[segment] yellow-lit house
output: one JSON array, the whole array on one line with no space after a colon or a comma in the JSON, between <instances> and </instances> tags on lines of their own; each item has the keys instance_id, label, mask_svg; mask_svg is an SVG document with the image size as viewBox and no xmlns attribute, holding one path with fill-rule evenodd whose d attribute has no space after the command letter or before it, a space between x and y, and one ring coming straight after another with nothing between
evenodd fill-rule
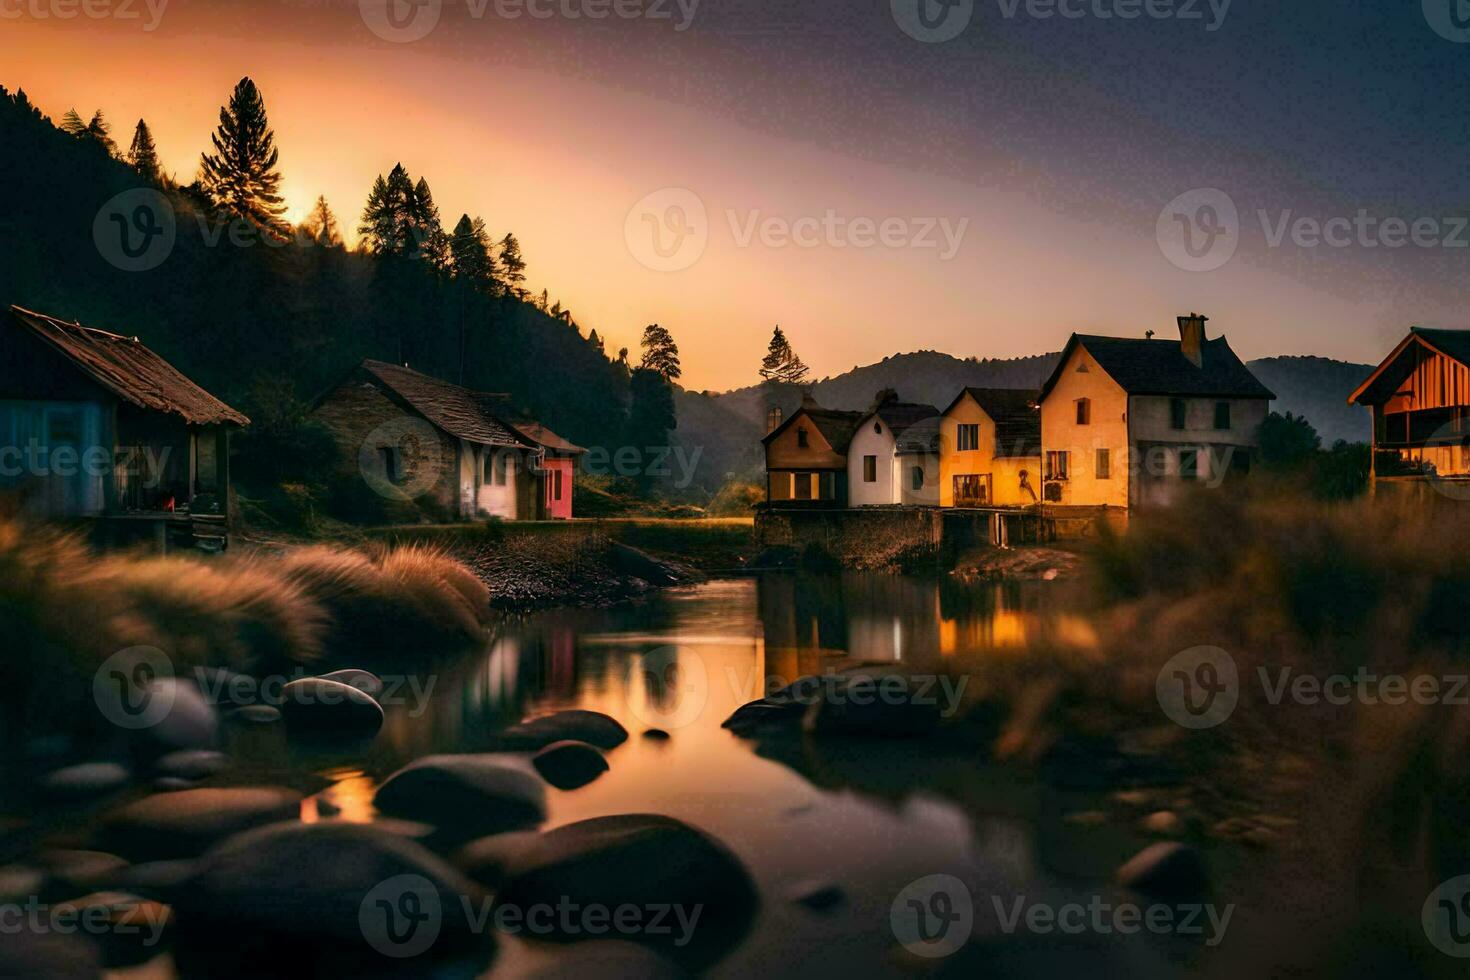
<instances>
[{"instance_id":1,"label":"yellow-lit house","mask_svg":"<svg viewBox=\"0 0 1470 980\"><path fill-rule=\"evenodd\" d=\"M943 413L940 422L940 506L949 507L1030 506L1040 501L1041 416L1036 404L1036 390L965 388Z\"/></svg>"},{"instance_id":2,"label":"yellow-lit house","mask_svg":"<svg viewBox=\"0 0 1470 980\"><path fill-rule=\"evenodd\" d=\"M768 502L777 505L805 505L846 507L848 503L847 469L849 444L864 413L832 410L822 407L807 393L796 412L782 422L774 411L771 418L772 430L762 439L766 458Z\"/></svg>"},{"instance_id":3,"label":"yellow-lit house","mask_svg":"<svg viewBox=\"0 0 1470 980\"><path fill-rule=\"evenodd\" d=\"M1073 334L1040 395L1043 497L1048 514L1065 517L1069 508L1111 510L1125 516L1133 507L1168 503L1188 483L1218 484L1231 475L1249 472L1258 441L1258 429L1274 396L1250 371L1222 337L1210 341L1204 334L1208 317L1192 314L1178 318L1180 340L1116 338Z\"/></svg>"}]
</instances>

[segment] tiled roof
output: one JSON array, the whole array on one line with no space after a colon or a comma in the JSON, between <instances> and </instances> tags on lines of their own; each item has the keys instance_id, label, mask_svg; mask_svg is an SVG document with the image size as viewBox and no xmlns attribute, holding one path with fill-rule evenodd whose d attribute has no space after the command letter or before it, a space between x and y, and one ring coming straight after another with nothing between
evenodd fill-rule
<instances>
[{"instance_id":1,"label":"tiled roof","mask_svg":"<svg viewBox=\"0 0 1470 980\"><path fill-rule=\"evenodd\" d=\"M975 400L996 425L996 457L1022 457L1039 455L1041 448L1041 427L1040 412L1036 405L1041 393L1033 389L1007 389L966 387L959 397L969 396Z\"/></svg>"},{"instance_id":2,"label":"tiled roof","mask_svg":"<svg viewBox=\"0 0 1470 980\"><path fill-rule=\"evenodd\" d=\"M135 337L123 336L63 321L12 305L8 318L11 325L28 331L69 360L94 381L120 399L140 408L178 416L193 425L230 424L240 426L249 425L249 419L194 383Z\"/></svg>"},{"instance_id":3,"label":"tiled roof","mask_svg":"<svg viewBox=\"0 0 1470 980\"><path fill-rule=\"evenodd\" d=\"M525 442L517 433L489 412L482 399L468 389L421 373L403 366L366 359L361 366L405 401L428 421L452 436L480 444L498 446L516 446Z\"/></svg>"},{"instance_id":4,"label":"tiled roof","mask_svg":"<svg viewBox=\"0 0 1470 980\"><path fill-rule=\"evenodd\" d=\"M896 452L900 455L939 452L940 427L941 417L936 411L935 415L927 417L908 426L899 433L896 442Z\"/></svg>"},{"instance_id":5,"label":"tiled roof","mask_svg":"<svg viewBox=\"0 0 1470 980\"><path fill-rule=\"evenodd\" d=\"M930 418L937 417L940 413L935 406L912 403L904 403L894 401L880 406L876 412L896 437L903 434L909 427Z\"/></svg>"},{"instance_id":6,"label":"tiled roof","mask_svg":"<svg viewBox=\"0 0 1470 980\"><path fill-rule=\"evenodd\" d=\"M1076 346L1083 346L1110 377L1130 394L1271 399L1275 397L1249 370L1233 351L1224 337L1204 341L1201 352L1202 366L1197 366L1183 354L1179 340L1119 338L1074 334L1054 373L1043 387L1041 397L1045 398L1059 378Z\"/></svg>"},{"instance_id":7,"label":"tiled roof","mask_svg":"<svg viewBox=\"0 0 1470 980\"><path fill-rule=\"evenodd\" d=\"M791 426L799 418L807 418L818 430L836 453L845 454L859 423L870 413L841 411L826 409L813 405L804 404L779 426L763 437L762 442L767 443Z\"/></svg>"}]
</instances>

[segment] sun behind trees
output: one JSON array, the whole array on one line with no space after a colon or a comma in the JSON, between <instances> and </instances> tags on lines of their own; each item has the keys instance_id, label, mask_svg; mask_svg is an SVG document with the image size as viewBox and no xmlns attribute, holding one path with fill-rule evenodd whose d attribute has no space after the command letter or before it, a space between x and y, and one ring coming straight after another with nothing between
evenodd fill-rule
<instances>
[{"instance_id":1,"label":"sun behind trees","mask_svg":"<svg viewBox=\"0 0 1470 980\"><path fill-rule=\"evenodd\" d=\"M202 155L202 185L220 211L246 221L281 238L289 235L290 227L282 217L287 209L278 191L282 177L277 167L279 153L274 144L274 133L269 125L263 99L251 78L245 76L237 85L227 105L221 108L219 125L211 138L216 153Z\"/></svg>"}]
</instances>

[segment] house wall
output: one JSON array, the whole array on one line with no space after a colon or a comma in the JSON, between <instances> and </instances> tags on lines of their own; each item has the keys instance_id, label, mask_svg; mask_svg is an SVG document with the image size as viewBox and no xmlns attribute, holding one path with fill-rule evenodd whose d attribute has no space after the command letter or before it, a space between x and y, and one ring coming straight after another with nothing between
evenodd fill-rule
<instances>
[{"instance_id":1,"label":"house wall","mask_svg":"<svg viewBox=\"0 0 1470 980\"><path fill-rule=\"evenodd\" d=\"M546 518L553 520L570 519L573 515L573 491L574 459L548 456L544 460L542 466L542 478L544 490L544 513ZM560 485L560 496L557 496L558 481Z\"/></svg>"},{"instance_id":2,"label":"house wall","mask_svg":"<svg viewBox=\"0 0 1470 980\"><path fill-rule=\"evenodd\" d=\"M344 501L351 510L390 517L409 517L415 506L428 509L433 517L448 518L460 515L461 448L459 442L399 405L358 374L321 398L311 415L331 432L338 446L338 464ZM397 479L388 479L383 451L395 449L399 463Z\"/></svg>"},{"instance_id":3,"label":"house wall","mask_svg":"<svg viewBox=\"0 0 1470 980\"><path fill-rule=\"evenodd\" d=\"M803 411L799 410L786 429L765 446L768 500L777 502L802 499L796 489L796 481L806 481L812 488L812 499L825 499L837 505L845 505L848 499L847 478L847 457L834 449ZM799 446L798 431L805 428L809 444L805 449ZM825 482L832 486L832 496L820 497L820 488ZM823 472L833 474L829 482L821 479Z\"/></svg>"},{"instance_id":4,"label":"house wall","mask_svg":"<svg viewBox=\"0 0 1470 980\"><path fill-rule=\"evenodd\" d=\"M888 505L900 503L899 485L895 479L898 462L895 456L896 443L889 426L874 414L861 421L849 446L847 458L849 505L854 507ZM865 482L865 456L875 456L874 482Z\"/></svg>"},{"instance_id":5,"label":"house wall","mask_svg":"<svg viewBox=\"0 0 1470 980\"><path fill-rule=\"evenodd\" d=\"M1130 498L1128 396L1080 344L1069 358L1056 383L1041 403L1042 451L1038 473L1032 474L1032 485L1039 488L1045 477L1046 453L1062 451L1070 453L1068 480L1055 482L1060 489L1060 499L1050 498L1046 502L1070 506L1103 506L1128 507ZM1111 477L1105 479L1097 477L1097 448L1109 449ZM1091 400L1089 425L1076 424L1076 402L1084 397Z\"/></svg>"},{"instance_id":6,"label":"house wall","mask_svg":"<svg viewBox=\"0 0 1470 980\"><path fill-rule=\"evenodd\" d=\"M906 453L895 457L893 478L898 489L900 504L914 506L938 506L940 502L940 456L936 453ZM918 491L913 491L912 469L919 466L924 472L924 487Z\"/></svg>"},{"instance_id":7,"label":"house wall","mask_svg":"<svg viewBox=\"0 0 1470 980\"><path fill-rule=\"evenodd\" d=\"M1187 482L1181 479L1181 450L1194 450L1197 454L1195 482L1218 484L1227 474L1232 465L1240 465L1239 456L1249 459L1258 442L1258 429L1268 413L1269 401L1260 399L1185 398L1185 429L1173 429L1171 402L1175 399L1165 396L1135 396L1130 399L1134 459L1133 505L1166 505L1175 501ZM1221 401L1230 403L1230 428L1215 429L1215 407Z\"/></svg>"},{"instance_id":8,"label":"house wall","mask_svg":"<svg viewBox=\"0 0 1470 980\"><path fill-rule=\"evenodd\" d=\"M476 491L476 515L483 517L496 517L507 520L522 519L522 491L520 484L528 478L534 479L534 474L528 474L521 453L514 449L480 446L475 451L478 480ZM497 481L497 475L504 478Z\"/></svg>"},{"instance_id":9,"label":"house wall","mask_svg":"<svg viewBox=\"0 0 1470 980\"><path fill-rule=\"evenodd\" d=\"M1040 457L996 457L996 429L993 421L972 397L967 394L941 419L937 501L942 506L955 507L954 479L962 475L990 475L991 504L1002 506L1026 506L1037 503L1041 491L1040 470ZM958 427L963 424L979 425L978 449L958 452ZM1026 471L1031 493L1022 488L1020 473Z\"/></svg>"}]
</instances>

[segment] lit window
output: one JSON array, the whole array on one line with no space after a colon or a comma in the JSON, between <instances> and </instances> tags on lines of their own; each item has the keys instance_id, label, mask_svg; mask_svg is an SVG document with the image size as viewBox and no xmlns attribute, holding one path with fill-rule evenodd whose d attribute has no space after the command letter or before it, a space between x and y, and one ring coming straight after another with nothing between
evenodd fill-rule
<instances>
[{"instance_id":1,"label":"lit window","mask_svg":"<svg viewBox=\"0 0 1470 980\"><path fill-rule=\"evenodd\" d=\"M1046 455L1046 479L1061 481L1069 479L1069 451L1049 451Z\"/></svg>"},{"instance_id":2,"label":"lit window","mask_svg":"<svg viewBox=\"0 0 1470 980\"><path fill-rule=\"evenodd\" d=\"M1111 478L1111 465L1110 450L1105 448L1100 448L1096 450L1096 463L1095 472L1096 478L1100 480Z\"/></svg>"},{"instance_id":3,"label":"lit window","mask_svg":"<svg viewBox=\"0 0 1470 980\"><path fill-rule=\"evenodd\" d=\"M962 424L957 427L957 451L962 452L978 450L979 446L979 424Z\"/></svg>"}]
</instances>

